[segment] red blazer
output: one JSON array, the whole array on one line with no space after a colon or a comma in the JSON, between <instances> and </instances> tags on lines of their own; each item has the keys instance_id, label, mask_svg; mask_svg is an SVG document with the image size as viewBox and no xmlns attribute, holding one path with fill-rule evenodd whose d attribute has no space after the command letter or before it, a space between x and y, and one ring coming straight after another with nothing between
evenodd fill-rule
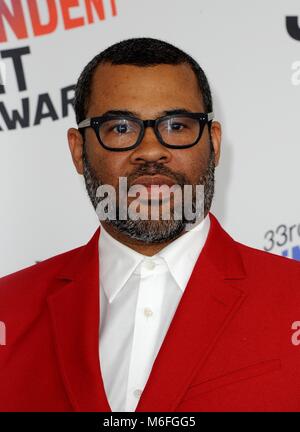
<instances>
[{"instance_id":1,"label":"red blazer","mask_svg":"<svg viewBox=\"0 0 300 432\"><path fill-rule=\"evenodd\" d=\"M300 411L300 345L293 343L293 322L300 321L300 266L298 262L250 248L235 241L222 229L215 217L211 214L211 228L205 245L197 262L154 364L136 410L152 412L195 411ZM0 279L0 320L6 324L6 346L0 346L0 411L111 411L104 389L100 369L98 352L99 316L98 228L89 242L85 245L54 257Z\"/></svg>"}]
</instances>

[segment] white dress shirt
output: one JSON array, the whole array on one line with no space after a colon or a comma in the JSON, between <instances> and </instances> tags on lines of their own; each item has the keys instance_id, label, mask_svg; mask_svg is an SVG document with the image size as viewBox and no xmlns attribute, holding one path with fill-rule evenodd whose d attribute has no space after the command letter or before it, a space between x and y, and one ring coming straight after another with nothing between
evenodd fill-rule
<instances>
[{"instance_id":1,"label":"white dress shirt","mask_svg":"<svg viewBox=\"0 0 300 432\"><path fill-rule=\"evenodd\" d=\"M101 225L99 240L100 300L100 341L99 346L100 366L107 398L113 412L131 412L135 410L142 392L145 386L155 360L191 274L198 257L206 240L210 225L209 215L202 222L172 242L155 255L148 257L137 252L113 238Z\"/></svg>"}]
</instances>

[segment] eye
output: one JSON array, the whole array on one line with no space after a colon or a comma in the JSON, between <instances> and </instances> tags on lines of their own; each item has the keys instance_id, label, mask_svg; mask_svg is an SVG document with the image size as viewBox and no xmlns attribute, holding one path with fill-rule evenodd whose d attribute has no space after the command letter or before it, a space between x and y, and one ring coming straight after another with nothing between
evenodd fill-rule
<instances>
[{"instance_id":1,"label":"eye","mask_svg":"<svg viewBox=\"0 0 300 432\"><path fill-rule=\"evenodd\" d=\"M159 128L162 133L175 134L181 134L189 132L190 130L196 128L194 127L198 125L198 122L193 119L189 117L183 116L174 116L174 117L163 119L159 125Z\"/></svg>"},{"instance_id":2,"label":"eye","mask_svg":"<svg viewBox=\"0 0 300 432\"><path fill-rule=\"evenodd\" d=\"M126 133L130 130L130 126L126 123L120 123L122 124L118 124L112 127L112 130L118 134L124 134Z\"/></svg>"},{"instance_id":3,"label":"eye","mask_svg":"<svg viewBox=\"0 0 300 432\"><path fill-rule=\"evenodd\" d=\"M173 123L169 124L169 129L175 131L180 131L184 129L185 127L185 125L181 123L177 122L175 123Z\"/></svg>"},{"instance_id":4,"label":"eye","mask_svg":"<svg viewBox=\"0 0 300 432\"><path fill-rule=\"evenodd\" d=\"M99 132L101 136L104 140L111 139L115 139L126 138L130 136L134 136L138 135L139 131L139 124L134 121L128 119L120 118L116 119L110 119L106 121L101 124Z\"/></svg>"}]
</instances>

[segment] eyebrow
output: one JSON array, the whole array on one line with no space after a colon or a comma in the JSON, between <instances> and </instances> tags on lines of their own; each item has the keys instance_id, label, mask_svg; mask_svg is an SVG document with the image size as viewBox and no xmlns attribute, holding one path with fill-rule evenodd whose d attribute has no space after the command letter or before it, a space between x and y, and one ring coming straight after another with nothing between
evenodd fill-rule
<instances>
[{"instance_id":1,"label":"eyebrow","mask_svg":"<svg viewBox=\"0 0 300 432\"><path fill-rule=\"evenodd\" d=\"M133 116L139 118L140 118L139 114L137 112L133 111L126 110L120 109L122 110L109 110L102 114L102 116L111 115L121 115L119 116L126 115ZM157 113L157 117L168 115L172 115L189 113L193 112L184 108L173 108L175 109L165 110Z\"/></svg>"}]
</instances>

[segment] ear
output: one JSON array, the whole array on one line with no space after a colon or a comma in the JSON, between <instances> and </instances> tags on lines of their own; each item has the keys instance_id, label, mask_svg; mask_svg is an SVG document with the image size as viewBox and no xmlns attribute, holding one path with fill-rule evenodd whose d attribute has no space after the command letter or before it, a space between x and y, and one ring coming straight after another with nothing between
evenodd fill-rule
<instances>
[{"instance_id":1,"label":"ear","mask_svg":"<svg viewBox=\"0 0 300 432\"><path fill-rule=\"evenodd\" d=\"M220 157L221 143L221 136L222 134L221 125L219 122L215 121L213 121L211 125L211 134L212 142L215 154L215 165L217 166L219 162Z\"/></svg>"},{"instance_id":2,"label":"ear","mask_svg":"<svg viewBox=\"0 0 300 432\"><path fill-rule=\"evenodd\" d=\"M79 174L83 174L83 163L82 159L83 149L83 138L81 134L78 129L74 128L70 128L67 133L69 148L71 153L72 159L77 171Z\"/></svg>"}]
</instances>

